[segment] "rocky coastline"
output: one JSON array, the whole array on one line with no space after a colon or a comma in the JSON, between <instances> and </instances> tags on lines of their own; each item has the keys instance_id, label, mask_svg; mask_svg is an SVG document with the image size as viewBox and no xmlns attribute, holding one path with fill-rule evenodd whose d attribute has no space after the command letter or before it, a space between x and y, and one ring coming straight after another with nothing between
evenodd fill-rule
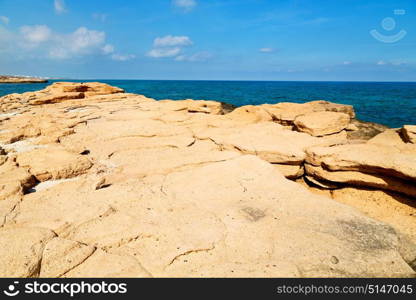
<instances>
[{"instance_id":1,"label":"rocky coastline","mask_svg":"<svg viewBox=\"0 0 416 300\"><path fill-rule=\"evenodd\" d=\"M46 79L33 77L19 76L14 76L0 75L0 84L3 83L46 83L49 81Z\"/></svg>"},{"instance_id":2,"label":"rocky coastline","mask_svg":"<svg viewBox=\"0 0 416 300\"><path fill-rule=\"evenodd\" d=\"M8 246L0 248L0 277L416 277L416 126L408 125L395 129L357 120L352 106L322 101L269 104L233 108L224 103L204 100L158 101L101 83L81 83L57 82L40 91L6 95L0 99L0 243Z\"/></svg>"}]
</instances>

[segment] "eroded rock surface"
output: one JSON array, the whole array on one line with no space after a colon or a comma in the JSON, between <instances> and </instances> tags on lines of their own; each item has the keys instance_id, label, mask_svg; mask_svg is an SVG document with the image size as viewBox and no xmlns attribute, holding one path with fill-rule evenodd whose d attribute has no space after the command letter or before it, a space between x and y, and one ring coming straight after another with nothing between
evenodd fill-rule
<instances>
[{"instance_id":1,"label":"eroded rock surface","mask_svg":"<svg viewBox=\"0 0 416 300\"><path fill-rule=\"evenodd\" d=\"M0 98L0 107L5 113L0 121L0 240L3 247L0 259L0 277L277 277L414 276L416 253L414 245L416 234L412 229L414 217L398 218L416 211L412 205L415 196L416 166L414 144L405 141L401 131L388 130L373 138L351 140L348 133L362 130L355 125L353 107L321 101L299 104L284 103L241 107L229 112L227 106L219 102L202 100L158 101L139 95L124 93L121 89L98 83L56 83L42 91ZM406 206L387 214L371 209L375 205L391 207L402 198ZM313 182L332 188L317 195L305 182ZM298 119L312 129L300 133Z\"/></svg>"}]
</instances>

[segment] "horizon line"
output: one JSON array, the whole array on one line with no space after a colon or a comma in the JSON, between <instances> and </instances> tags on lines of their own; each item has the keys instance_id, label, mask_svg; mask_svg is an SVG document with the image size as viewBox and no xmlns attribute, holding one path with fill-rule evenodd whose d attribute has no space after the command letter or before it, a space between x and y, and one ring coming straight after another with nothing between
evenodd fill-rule
<instances>
[{"instance_id":1,"label":"horizon line","mask_svg":"<svg viewBox=\"0 0 416 300\"><path fill-rule=\"evenodd\" d=\"M416 83L416 81L396 81L384 80L380 81L370 80L275 80L245 79L151 79L129 78L64 78L66 77L58 78L54 78L42 77L43 79L52 80L75 80L79 81L84 80L111 80L116 81L114 80L133 81L219 81L242 82L354 82L359 83L363 82L374 83Z\"/></svg>"}]
</instances>

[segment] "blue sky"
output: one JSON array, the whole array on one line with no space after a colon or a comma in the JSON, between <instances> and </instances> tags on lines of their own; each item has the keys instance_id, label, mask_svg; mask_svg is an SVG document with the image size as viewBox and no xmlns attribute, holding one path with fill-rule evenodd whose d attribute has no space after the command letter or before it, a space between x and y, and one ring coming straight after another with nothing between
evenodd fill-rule
<instances>
[{"instance_id":1,"label":"blue sky","mask_svg":"<svg viewBox=\"0 0 416 300\"><path fill-rule=\"evenodd\" d=\"M0 0L0 74L15 74L86 79L191 79L246 80L342 80L365 81L416 81L416 0L379 0L375 1L351 0L156 0L149 1L113 0Z\"/></svg>"}]
</instances>

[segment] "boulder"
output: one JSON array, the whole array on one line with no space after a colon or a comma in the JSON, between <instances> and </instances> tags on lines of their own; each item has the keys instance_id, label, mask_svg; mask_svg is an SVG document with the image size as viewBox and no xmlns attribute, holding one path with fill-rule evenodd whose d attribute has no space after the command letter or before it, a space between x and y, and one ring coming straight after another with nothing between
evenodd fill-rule
<instances>
[{"instance_id":1,"label":"boulder","mask_svg":"<svg viewBox=\"0 0 416 300\"><path fill-rule=\"evenodd\" d=\"M338 133L347 128L350 123L350 117L348 114L335 112L323 111L325 112L318 112L310 113L303 115L297 117L294 121L295 126L297 130L301 132L305 132L313 136L323 136Z\"/></svg>"}]
</instances>

